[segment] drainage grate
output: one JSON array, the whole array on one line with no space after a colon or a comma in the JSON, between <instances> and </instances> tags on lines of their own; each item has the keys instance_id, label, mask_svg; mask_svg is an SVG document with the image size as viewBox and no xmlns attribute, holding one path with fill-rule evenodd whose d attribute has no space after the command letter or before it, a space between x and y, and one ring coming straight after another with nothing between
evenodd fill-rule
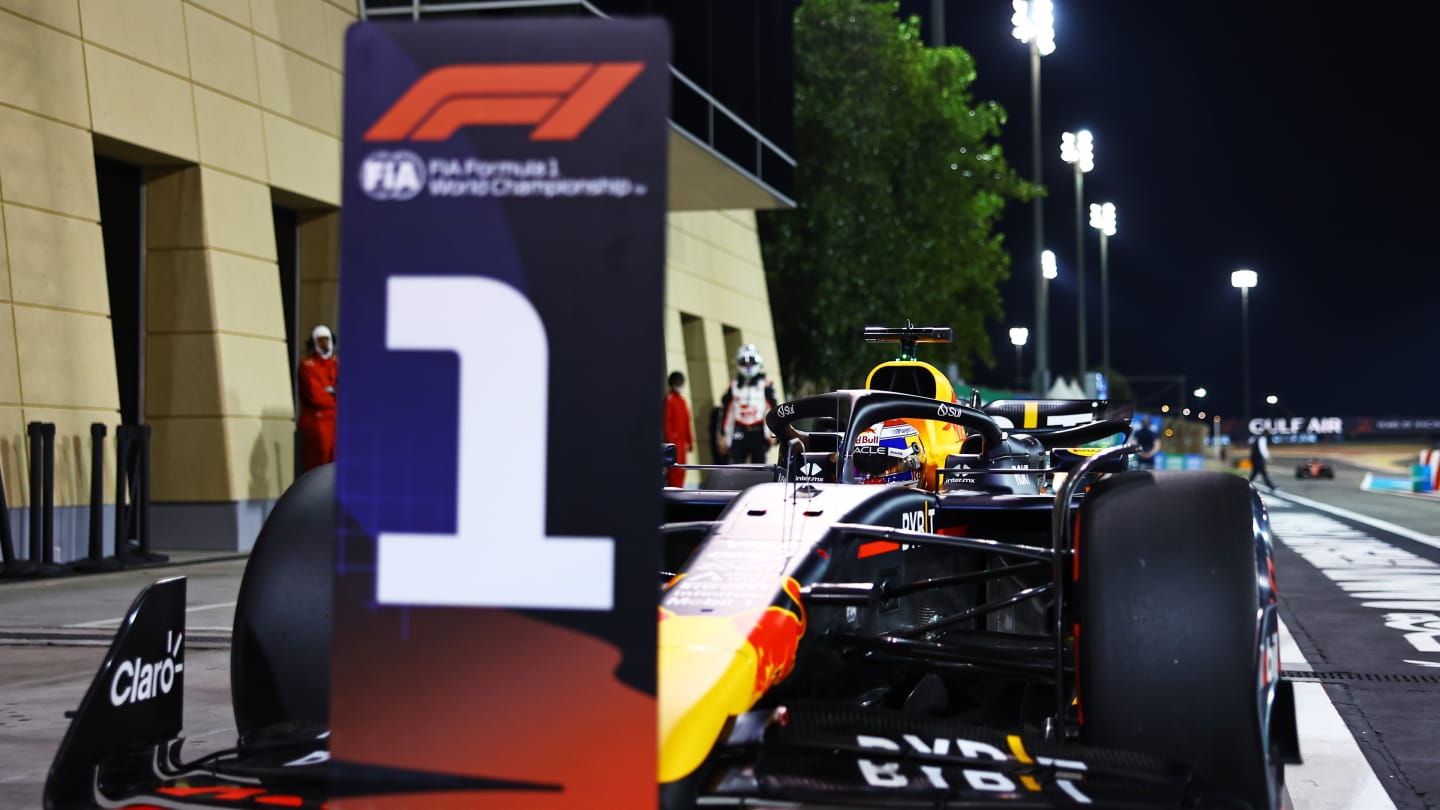
<instances>
[{"instance_id":1,"label":"drainage grate","mask_svg":"<svg viewBox=\"0 0 1440 810\"><path fill-rule=\"evenodd\" d=\"M1440 675L1381 673L1342 671L1314 672L1307 671L1285 671L1282 676L1287 680L1299 682L1345 682L1388 683L1412 685L1440 685Z\"/></svg>"}]
</instances>

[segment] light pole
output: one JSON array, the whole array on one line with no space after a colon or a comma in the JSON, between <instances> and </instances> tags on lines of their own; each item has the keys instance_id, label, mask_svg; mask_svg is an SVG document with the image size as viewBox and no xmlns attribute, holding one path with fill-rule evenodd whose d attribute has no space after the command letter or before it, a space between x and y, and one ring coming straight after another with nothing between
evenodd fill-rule
<instances>
[{"instance_id":1,"label":"light pole","mask_svg":"<svg viewBox=\"0 0 1440 810\"><path fill-rule=\"evenodd\" d=\"M1093 204L1089 206L1090 226L1100 231L1101 310L1102 324L1102 365L1107 375L1111 373L1110 356L1110 323L1108 305L1108 238L1116 234L1116 210L1113 203L1108 202L1101 204Z\"/></svg>"},{"instance_id":2,"label":"light pole","mask_svg":"<svg viewBox=\"0 0 1440 810\"><path fill-rule=\"evenodd\" d=\"M1012 35L1021 42L1029 45L1031 76L1031 104L1033 181L1038 188L1042 183L1042 171L1040 137L1040 58L1055 50L1053 7L1052 0L1013 0ZM1036 278L1035 309L1037 337L1036 362L1036 391L1043 391L1049 389L1048 324L1048 287L1042 276ZM1038 194L1032 203L1034 226L1034 243L1036 270L1042 273L1043 216L1042 199Z\"/></svg>"},{"instance_id":3,"label":"light pole","mask_svg":"<svg viewBox=\"0 0 1440 810\"><path fill-rule=\"evenodd\" d=\"M1058 266L1056 257L1053 251L1047 249L1042 251L1041 258L1042 277L1040 282L1043 288L1042 299L1048 302L1048 290L1050 281L1058 277ZM1049 384L1049 368L1043 370L1039 368L1040 360L1040 353L1037 348L1036 357L1036 379L1037 385L1036 392L1037 396L1043 397L1047 396L1050 389ZM1037 344L1041 345L1039 335L1045 334L1042 329L1037 329Z\"/></svg>"},{"instance_id":4,"label":"light pole","mask_svg":"<svg viewBox=\"0 0 1440 810\"><path fill-rule=\"evenodd\" d=\"M1231 277L1232 286L1240 288L1242 297L1242 336L1243 400L1242 415L1247 431L1251 413L1250 390L1250 367L1248 313L1248 291L1258 284L1258 275L1254 270L1240 269L1232 272Z\"/></svg>"},{"instance_id":5,"label":"light pole","mask_svg":"<svg viewBox=\"0 0 1440 810\"><path fill-rule=\"evenodd\" d=\"M1024 327L1014 327L1009 330L1011 342L1015 346L1016 360L1017 385L1022 388L1024 384L1024 377L1022 371L1022 349L1028 339L1029 333L1029 329ZM1037 392L1037 396L1044 396L1043 392Z\"/></svg>"},{"instance_id":6,"label":"light pole","mask_svg":"<svg viewBox=\"0 0 1440 810\"><path fill-rule=\"evenodd\" d=\"M1074 165L1076 207L1075 212L1077 253L1076 258L1076 268L1079 376L1085 379L1088 366L1086 344L1086 322L1083 233L1082 213L1083 209L1083 174L1094 169L1093 135L1086 129L1076 133L1062 132L1061 156L1063 160Z\"/></svg>"}]
</instances>

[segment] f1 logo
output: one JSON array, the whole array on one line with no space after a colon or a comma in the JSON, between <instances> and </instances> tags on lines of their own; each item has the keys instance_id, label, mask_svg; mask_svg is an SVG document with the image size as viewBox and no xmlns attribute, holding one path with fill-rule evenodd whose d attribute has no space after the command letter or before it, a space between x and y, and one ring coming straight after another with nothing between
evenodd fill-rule
<instances>
[{"instance_id":1,"label":"f1 logo","mask_svg":"<svg viewBox=\"0 0 1440 810\"><path fill-rule=\"evenodd\" d=\"M365 132L364 141L445 141L462 127L535 125L529 140L573 140L593 122L645 67L643 62L580 63L452 65L435 69L421 77Z\"/></svg>"}]
</instances>

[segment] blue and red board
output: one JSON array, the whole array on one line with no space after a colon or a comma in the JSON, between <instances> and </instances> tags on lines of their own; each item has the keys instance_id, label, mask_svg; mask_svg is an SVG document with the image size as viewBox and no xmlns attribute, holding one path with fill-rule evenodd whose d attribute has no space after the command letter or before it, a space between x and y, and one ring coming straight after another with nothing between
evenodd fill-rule
<instances>
[{"instance_id":1,"label":"blue and red board","mask_svg":"<svg viewBox=\"0 0 1440 810\"><path fill-rule=\"evenodd\" d=\"M655 807L655 574L657 563L659 381L663 376L663 277L669 38L663 21L550 18L354 24L347 35L340 313L343 337L337 457L338 518L330 750L336 760L486 779L485 788L422 797L425 808ZM400 797L336 800L339 808L412 807Z\"/></svg>"}]
</instances>

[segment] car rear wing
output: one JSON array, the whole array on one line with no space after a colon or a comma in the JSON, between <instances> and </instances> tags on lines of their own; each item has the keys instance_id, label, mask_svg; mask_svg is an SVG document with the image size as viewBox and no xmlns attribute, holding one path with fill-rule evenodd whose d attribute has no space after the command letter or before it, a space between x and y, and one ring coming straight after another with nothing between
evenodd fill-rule
<instances>
[{"instance_id":1,"label":"car rear wing","mask_svg":"<svg viewBox=\"0 0 1440 810\"><path fill-rule=\"evenodd\" d=\"M901 359L914 360L916 356L915 351L918 343L950 343L953 339L953 330L949 327L917 327L909 324L905 327L888 327L876 325L867 325L864 329L864 339L866 343L898 343L901 347Z\"/></svg>"},{"instance_id":2,"label":"car rear wing","mask_svg":"<svg viewBox=\"0 0 1440 810\"><path fill-rule=\"evenodd\" d=\"M151 584L134 600L101 666L73 717L50 770L43 795L46 809L95 808L102 767L107 781L130 785L152 781L151 764L182 729L186 578L173 576Z\"/></svg>"}]
</instances>

